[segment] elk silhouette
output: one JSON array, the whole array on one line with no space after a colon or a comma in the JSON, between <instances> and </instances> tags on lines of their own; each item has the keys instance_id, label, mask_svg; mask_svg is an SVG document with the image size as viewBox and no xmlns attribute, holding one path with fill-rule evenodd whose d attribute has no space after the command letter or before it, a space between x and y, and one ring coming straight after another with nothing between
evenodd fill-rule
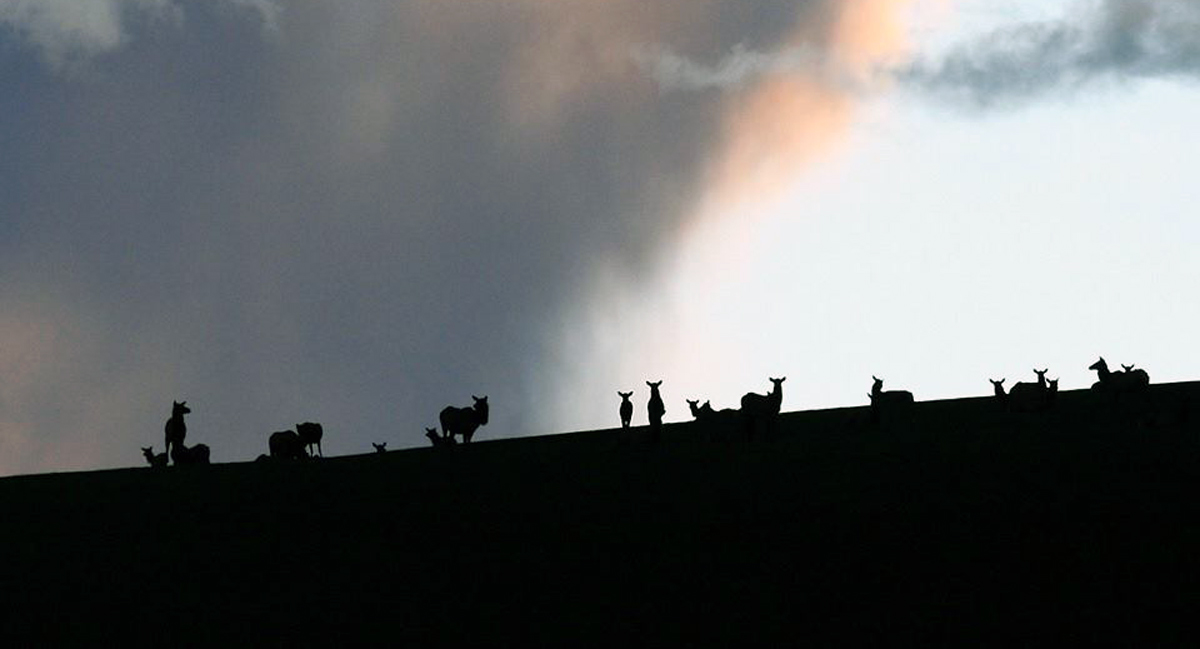
<instances>
[{"instance_id":1,"label":"elk silhouette","mask_svg":"<svg viewBox=\"0 0 1200 649\"><path fill-rule=\"evenodd\" d=\"M323 457L323 453L321 449L321 441L323 437L323 428L320 423L310 422L296 424L295 431L310 457L314 457L313 448L315 446L316 452L315 456Z\"/></svg>"},{"instance_id":2,"label":"elk silhouette","mask_svg":"<svg viewBox=\"0 0 1200 649\"><path fill-rule=\"evenodd\" d=\"M658 440L661 436L662 420L665 413L665 406L659 390L662 383L661 380L656 382L646 382L651 391L651 395L647 405L650 424L651 435L654 440Z\"/></svg>"},{"instance_id":3,"label":"elk silhouette","mask_svg":"<svg viewBox=\"0 0 1200 649\"><path fill-rule=\"evenodd\" d=\"M151 447L144 448L140 448L145 458L151 467L166 467L168 464L168 455L166 452L159 454L154 454Z\"/></svg>"},{"instance_id":4,"label":"elk silhouette","mask_svg":"<svg viewBox=\"0 0 1200 649\"><path fill-rule=\"evenodd\" d=\"M1047 370L1043 370L1039 375L1039 384L1018 383L1009 394L1009 405L1012 410L1021 411L1041 411L1049 409L1053 406L1058 390L1058 379L1045 381L1044 377ZM1016 389L1022 387L1021 392ZM1041 387L1044 382L1045 387Z\"/></svg>"},{"instance_id":5,"label":"elk silhouette","mask_svg":"<svg viewBox=\"0 0 1200 649\"><path fill-rule=\"evenodd\" d=\"M425 436L430 440L432 446L437 447L449 446L457 444L457 442L453 436L447 437L440 435L436 428L426 428Z\"/></svg>"},{"instance_id":6,"label":"elk silhouette","mask_svg":"<svg viewBox=\"0 0 1200 649\"><path fill-rule=\"evenodd\" d=\"M1126 366L1122 365L1123 371L1114 372L1110 371L1105 360L1101 357L1087 369L1096 371L1099 379L1091 388L1095 390L1106 390L1114 394L1134 392L1139 392L1147 388L1150 383L1148 373L1141 369L1133 369L1134 365Z\"/></svg>"},{"instance_id":7,"label":"elk silhouette","mask_svg":"<svg viewBox=\"0 0 1200 649\"><path fill-rule=\"evenodd\" d=\"M172 413L165 425L165 454L169 454L172 459L174 458L173 447L182 445L186 436L186 427L184 416L192 411L187 407L186 402L173 402Z\"/></svg>"},{"instance_id":8,"label":"elk silhouette","mask_svg":"<svg viewBox=\"0 0 1200 649\"><path fill-rule=\"evenodd\" d=\"M472 395L474 403L472 407L462 408L448 406L441 411L439 418L444 437L452 438L456 435L462 435L464 444L470 443L474 433L479 427L488 423L489 411L487 396L479 397Z\"/></svg>"},{"instance_id":9,"label":"elk silhouette","mask_svg":"<svg viewBox=\"0 0 1200 649\"><path fill-rule=\"evenodd\" d=\"M1002 400L1007 396L1003 383L1007 380L1003 378L999 380L988 379L994 389L994 396Z\"/></svg>"},{"instance_id":10,"label":"elk silhouette","mask_svg":"<svg viewBox=\"0 0 1200 649\"><path fill-rule=\"evenodd\" d=\"M685 400L688 405L689 410L695 420L703 422L712 420L716 413L711 406L710 401L706 401L703 405L700 405L698 400Z\"/></svg>"},{"instance_id":11,"label":"elk silhouette","mask_svg":"<svg viewBox=\"0 0 1200 649\"><path fill-rule=\"evenodd\" d=\"M290 460L296 460L308 458L305 447L300 437L296 432L289 430L275 432L271 434L268 441L270 455L271 459Z\"/></svg>"},{"instance_id":12,"label":"elk silhouette","mask_svg":"<svg viewBox=\"0 0 1200 649\"><path fill-rule=\"evenodd\" d=\"M786 380L785 376L780 378L768 378L772 385L772 391L765 395L751 392L742 396L740 403L742 412L746 425L747 436L752 438L756 427L760 424L767 430L772 429L774 421L780 411L782 399L782 383Z\"/></svg>"},{"instance_id":13,"label":"elk silhouette","mask_svg":"<svg viewBox=\"0 0 1200 649\"><path fill-rule=\"evenodd\" d=\"M1032 370L1037 377L1036 383L1020 382L1013 385L1009 392L1009 403L1014 405L1028 406L1032 404L1039 404L1045 397L1048 386L1045 376L1049 369L1038 370L1036 368Z\"/></svg>"},{"instance_id":14,"label":"elk silhouette","mask_svg":"<svg viewBox=\"0 0 1200 649\"><path fill-rule=\"evenodd\" d=\"M210 450L208 446L204 444L198 444L190 448L179 443L172 446L171 455L172 462L177 466L184 465L208 465L210 462Z\"/></svg>"},{"instance_id":15,"label":"elk silhouette","mask_svg":"<svg viewBox=\"0 0 1200 649\"><path fill-rule=\"evenodd\" d=\"M387 441L382 443L372 443L376 453L379 454L386 453Z\"/></svg>"},{"instance_id":16,"label":"elk silhouette","mask_svg":"<svg viewBox=\"0 0 1200 649\"><path fill-rule=\"evenodd\" d=\"M619 409L619 414L621 422L621 428L626 429L630 428L631 421L633 413L633 405L630 399L634 392L622 392L618 391L617 393L622 399Z\"/></svg>"},{"instance_id":17,"label":"elk silhouette","mask_svg":"<svg viewBox=\"0 0 1200 649\"><path fill-rule=\"evenodd\" d=\"M914 404L914 398L911 392L905 391L883 391L883 379L872 375L873 383L871 391L868 395L870 400L871 418L877 424L882 422L885 417L890 420L896 417L911 416L911 410Z\"/></svg>"}]
</instances>

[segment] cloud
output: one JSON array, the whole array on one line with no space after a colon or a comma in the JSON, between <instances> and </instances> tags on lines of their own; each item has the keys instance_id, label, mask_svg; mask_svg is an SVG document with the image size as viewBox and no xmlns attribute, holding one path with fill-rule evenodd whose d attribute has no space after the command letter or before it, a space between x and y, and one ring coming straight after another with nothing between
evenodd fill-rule
<instances>
[{"instance_id":1,"label":"cloud","mask_svg":"<svg viewBox=\"0 0 1200 649\"><path fill-rule=\"evenodd\" d=\"M1075 92L1100 84L1159 78L1195 79L1200 73L1200 3L1176 0L1104 0L1073 5L1067 16L1059 20L1017 24L996 30L982 38L959 45L943 55L921 59L890 71L895 78L912 88L947 100L983 108L1008 105L1052 95Z\"/></svg>"},{"instance_id":2,"label":"cloud","mask_svg":"<svg viewBox=\"0 0 1200 649\"><path fill-rule=\"evenodd\" d=\"M620 0L551 1L297 0L279 12L273 2L129 1L92 4L105 29L84 20L80 3L5 6L4 21L16 29L0 35L1 50L0 208L7 219L0 246L0 348L37 350L36 357L0 355L7 390L0 395L0 438L7 448L0 470L11 472L139 464L138 447L160 442L172 399L190 403L188 443L207 442L217 461L249 460L265 450L268 434L306 420L323 421L330 454L369 451L372 440L415 446L445 404L465 405L471 394L488 394L493 412L481 438L548 432L583 421L569 404L595 398L559 368L588 354L563 355L561 328L598 269L615 264L635 277L645 276L734 156L753 156L766 139L793 138L797 153L842 112L841 93L811 80L794 87L752 82L723 94L662 93L630 54L648 42L701 61L730 52L833 51L845 59L846 4L836 0L756 0L738 3ZM63 74L45 59L91 56L87 75ZM149 16L175 16L171 30ZM273 25L278 37L264 38L263 24Z\"/></svg>"},{"instance_id":3,"label":"cloud","mask_svg":"<svg viewBox=\"0 0 1200 649\"><path fill-rule=\"evenodd\" d=\"M51 64L58 66L112 51L127 42L132 24L140 22L175 23L182 19L184 3L179 0L0 0L0 25L6 26L26 43L41 53ZM221 0L229 5L243 7L256 13L269 29L277 25L280 9L274 0Z\"/></svg>"}]
</instances>

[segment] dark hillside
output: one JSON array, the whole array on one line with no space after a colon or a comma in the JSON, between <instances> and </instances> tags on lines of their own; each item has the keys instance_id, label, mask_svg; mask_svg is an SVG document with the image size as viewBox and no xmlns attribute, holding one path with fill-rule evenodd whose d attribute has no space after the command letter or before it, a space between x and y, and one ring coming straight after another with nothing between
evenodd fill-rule
<instances>
[{"instance_id":1,"label":"dark hillside","mask_svg":"<svg viewBox=\"0 0 1200 649\"><path fill-rule=\"evenodd\" d=\"M1050 412L1007 413L991 398L918 403L912 415L873 423L867 407L782 414L773 433L748 442L740 432L690 424L666 425L662 442L649 444L643 427L625 439L615 430L476 443L468 447L419 449L289 464L242 464L25 476L0 480L0 508L5 520L0 571L10 626L46 634L100 634L112 624L139 625L146 641L189 643L254 635L313 642L381 636L417 646L455 641L506 646L532 638L577 643L695 644L899 642L1158 642L1183 639L1200 597L1200 492L1197 483L1200 382L1153 386L1147 399L1111 405L1086 391L1063 392Z\"/></svg>"}]
</instances>

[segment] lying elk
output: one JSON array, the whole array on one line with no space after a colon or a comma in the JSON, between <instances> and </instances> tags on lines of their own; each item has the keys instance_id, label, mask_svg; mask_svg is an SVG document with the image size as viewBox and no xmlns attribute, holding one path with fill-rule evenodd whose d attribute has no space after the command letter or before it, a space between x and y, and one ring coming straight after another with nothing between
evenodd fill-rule
<instances>
[{"instance_id":1,"label":"lying elk","mask_svg":"<svg viewBox=\"0 0 1200 649\"><path fill-rule=\"evenodd\" d=\"M145 458L151 467L164 467L168 465L168 454L164 452L160 454L154 454L151 447L141 449Z\"/></svg>"},{"instance_id":2,"label":"lying elk","mask_svg":"<svg viewBox=\"0 0 1200 649\"><path fill-rule=\"evenodd\" d=\"M872 389L869 394L871 418L876 424L883 422L884 418L890 419L900 416L911 417L911 410L914 404L914 398L911 392L905 391L883 391L883 380L872 375L873 381Z\"/></svg>"},{"instance_id":3,"label":"lying elk","mask_svg":"<svg viewBox=\"0 0 1200 649\"><path fill-rule=\"evenodd\" d=\"M1147 371L1140 369L1134 369L1134 365L1126 366L1122 365L1124 371L1114 372L1110 371L1104 359L1100 357L1097 362L1093 363L1088 369L1097 371L1099 381L1093 384L1092 389L1097 390L1103 389L1116 393L1141 391L1148 387L1150 381Z\"/></svg>"},{"instance_id":4,"label":"lying elk","mask_svg":"<svg viewBox=\"0 0 1200 649\"><path fill-rule=\"evenodd\" d=\"M1032 404L1040 404L1045 398L1048 387L1045 376L1049 369L1038 370L1032 370L1037 377L1036 383L1020 382L1013 385L1008 394L1010 404L1028 407Z\"/></svg>"},{"instance_id":5,"label":"lying elk","mask_svg":"<svg viewBox=\"0 0 1200 649\"><path fill-rule=\"evenodd\" d=\"M434 447L439 447L455 445L457 442L453 436L446 437L438 433L437 428L426 428L426 436Z\"/></svg>"},{"instance_id":6,"label":"lying elk","mask_svg":"<svg viewBox=\"0 0 1200 649\"><path fill-rule=\"evenodd\" d=\"M1019 411L1039 411L1048 409L1052 407L1058 390L1058 379L1053 379L1048 381L1045 388L1041 388L1036 384L1018 384L1009 394L1009 405L1011 409ZM1023 385L1029 388L1018 392L1016 387Z\"/></svg>"},{"instance_id":7,"label":"lying elk","mask_svg":"<svg viewBox=\"0 0 1200 649\"><path fill-rule=\"evenodd\" d=\"M185 465L206 465L210 464L210 450L208 446L204 444L198 444L190 448L180 444L173 445L170 455L173 462L176 466Z\"/></svg>"}]
</instances>

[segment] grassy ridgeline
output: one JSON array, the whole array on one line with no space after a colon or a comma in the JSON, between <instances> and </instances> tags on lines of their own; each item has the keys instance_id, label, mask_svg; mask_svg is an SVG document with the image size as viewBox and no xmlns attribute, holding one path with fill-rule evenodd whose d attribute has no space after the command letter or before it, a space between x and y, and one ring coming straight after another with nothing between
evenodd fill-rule
<instances>
[{"instance_id":1,"label":"grassy ridgeline","mask_svg":"<svg viewBox=\"0 0 1200 649\"><path fill-rule=\"evenodd\" d=\"M28 476L0 479L0 508L6 519L0 575L16 627L56 636L137 623L152 642L258 636L307 640L365 638L374 633L397 642L507 644L530 639L679 646L694 643L901 641L1162 640L1187 632L1197 592L1200 503L1197 482L1200 383L1153 386L1150 403L1109 406L1087 392L1063 392L1049 413L1009 413L990 398L918 403L912 415L873 423L866 407L783 414L773 434L747 442L737 429L667 424L661 444L648 444L644 428L494 441L446 449L417 449L284 465L240 464Z\"/></svg>"}]
</instances>

